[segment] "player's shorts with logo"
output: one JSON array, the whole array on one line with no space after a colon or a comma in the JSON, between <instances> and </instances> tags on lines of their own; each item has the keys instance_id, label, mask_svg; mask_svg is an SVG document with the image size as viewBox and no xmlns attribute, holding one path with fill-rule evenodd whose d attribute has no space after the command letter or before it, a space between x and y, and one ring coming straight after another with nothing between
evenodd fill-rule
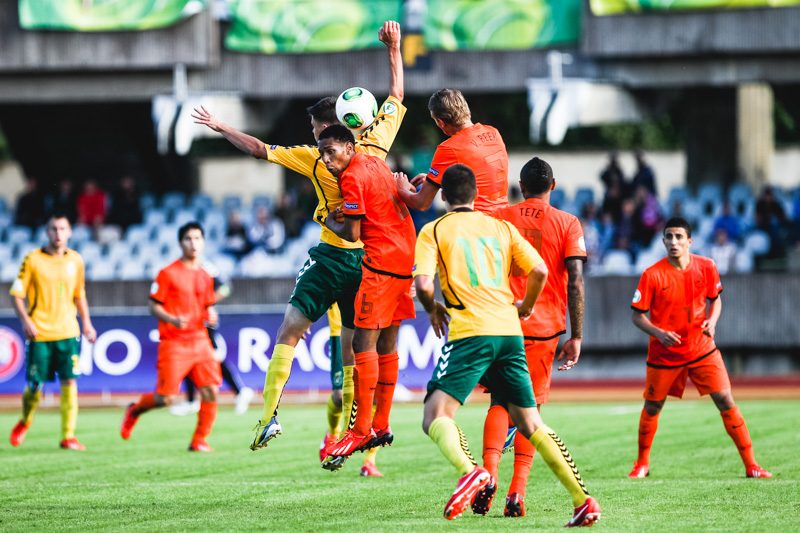
<instances>
[{"instance_id":1,"label":"player's shorts with logo","mask_svg":"<svg viewBox=\"0 0 800 533\"><path fill-rule=\"evenodd\" d=\"M342 249L322 242L309 250L309 258L297 275L295 288L288 302L312 322L316 322L324 314L334 302L339 304L342 325L350 329L354 328L353 302L361 280L361 263L364 253L363 249Z\"/></svg>"},{"instance_id":2,"label":"player's shorts with logo","mask_svg":"<svg viewBox=\"0 0 800 533\"><path fill-rule=\"evenodd\" d=\"M31 383L53 382L57 373L60 380L73 379L80 375L79 365L80 343L80 338L68 338L54 341L27 341L26 360L26 380Z\"/></svg>"},{"instance_id":3,"label":"player's shorts with logo","mask_svg":"<svg viewBox=\"0 0 800 533\"><path fill-rule=\"evenodd\" d=\"M363 265L362 278L354 303L356 315L355 325L364 329L382 329L392 325L399 325L402 320L413 318L416 316L413 300L411 296L411 288L413 281L411 277L400 277L386 273L377 272Z\"/></svg>"},{"instance_id":4,"label":"player's shorts with logo","mask_svg":"<svg viewBox=\"0 0 800 533\"><path fill-rule=\"evenodd\" d=\"M643 395L645 400L660 401L667 399L667 395L682 398L688 378L693 382L701 396L731 388L729 377L719 350L715 349L686 365L675 367L654 366L648 363L647 369L645 391Z\"/></svg>"},{"instance_id":5,"label":"player's shorts with logo","mask_svg":"<svg viewBox=\"0 0 800 533\"><path fill-rule=\"evenodd\" d=\"M209 338L203 330L202 335L195 338L162 340L159 344L158 348L156 393L163 396L179 395L181 382L188 376L198 388L221 385L222 379L220 363L214 358L214 352Z\"/></svg>"},{"instance_id":6,"label":"player's shorts with logo","mask_svg":"<svg viewBox=\"0 0 800 533\"><path fill-rule=\"evenodd\" d=\"M433 375L427 386L427 395L438 389L453 397L463 404L478 382L493 392L493 398L503 405L510 403L522 407L535 407L536 403L526 362L522 336L472 336L448 342L443 348L441 356L433 371Z\"/></svg>"}]
</instances>

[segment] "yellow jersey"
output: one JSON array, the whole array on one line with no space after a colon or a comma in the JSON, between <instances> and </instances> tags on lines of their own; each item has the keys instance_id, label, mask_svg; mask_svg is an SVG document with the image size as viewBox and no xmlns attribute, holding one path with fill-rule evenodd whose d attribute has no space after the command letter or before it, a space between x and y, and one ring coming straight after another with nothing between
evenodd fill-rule
<instances>
[{"instance_id":1,"label":"yellow jersey","mask_svg":"<svg viewBox=\"0 0 800 533\"><path fill-rule=\"evenodd\" d=\"M63 256L51 255L44 248L30 252L24 259L18 275L12 284L9 292L14 297L27 298L28 312L37 330L36 341L53 341L79 337L80 331L77 319L77 307L74 299L85 298L84 265L82 258L76 251L68 249Z\"/></svg>"},{"instance_id":2,"label":"yellow jersey","mask_svg":"<svg viewBox=\"0 0 800 533\"><path fill-rule=\"evenodd\" d=\"M307 177L312 181L318 200L318 204L313 218L322 228L321 241L340 248L362 248L363 244L359 241L355 243L342 239L324 225L327 214L344 204L337 179L329 172L321 161L317 146L311 145L284 146L274 145L265 145L267 153L266 159ZM406 109L399 100L390 95L379 109L378 114L372 124L356 137L355 149L359 152L385 159L402 122Z\"/></svg>"},{"instance_id":3,"label":"yellow jersey","mask_svg":"<svg viewBox=\"0 0 800 533\"><path fill-rule=\"evenodd\" d=\"M425 225L418 236L416 245L414 275L439 275L442 291L451 319L449 324L448 341L475 336L502 336L523 335L509 280L512 269L515 275L527 274L544 261L532 245L525 240L511 223L493 218L476 211L457 209Z\"/></svg>"}]
</instances>

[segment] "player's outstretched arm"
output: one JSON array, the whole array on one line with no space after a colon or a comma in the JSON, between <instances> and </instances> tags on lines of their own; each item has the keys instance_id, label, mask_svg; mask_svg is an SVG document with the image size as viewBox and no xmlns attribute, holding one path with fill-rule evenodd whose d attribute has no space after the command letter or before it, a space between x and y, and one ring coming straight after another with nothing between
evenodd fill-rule
<instances>
[{"instance_id":1,"label":"player's outstretched arm","mask_svg":"<svg viewBox=\"0 0 800 533\"><path fill-rule=\"evenodd\" d=\"M568 283L567 290L569 315L570 313L571 337L565 343L558 355L558 360L565 362L557 369L561 371L568 370L577 364L581 353L581 348L585 307L583 269L583 261L579 259L570 259L565 262L568 273Z\"/></svg>"},{"instance_id":2,"label":"player's outstretched arm","mask_svg":"<svg viewBox=\"0 0 800 533\"><path fill-rule=\"evenodd\" d=\"M425 275L417 275L415 278L416 295L428 314L434 332L438 338L444 337L447 333L447 327L449 323L449 316L444 305L434 299L434 293L435 289L433 276Z\"/></svg>"},{"instance_id":3,"label":"player's outstretched arm","mask_svg":"<svg viewBox=\"0 0 800 533\"><path fill-rule=\"evenodd\" d=\"M534 269L529 272L527 280L526 293L522 301L516 304L518 309L518 314L521 319L527 319L532 314L534 305L542 291L546 283L548 272L547 268L544 263L540 263Z\"/></svg>"},{"instance_id":4,"label":"player's outstretched arm","mask_svg":"<svg viewBox=\"0 0 800 533\"><path fill-rule=\"evenodd\" d=\"M425 180L420 190L415 192L409 188L398 186L398 191L401 198L408 207L420 211L424 211L430 208L436 195L439 191L438 187ZM409 182L413 185L413 180Z\"/></svg>"},{"instance_id":5,"label":"player's outstretched arm","mask_svg":"<svg viewBox=\"0 0 800 533\"><path fill-rule=\"evenodd\" d=\"M203 105L198 108L194 108L193 112L191 116L197 124L204 125L216 132L220 133L232 144L242 151L249 154L254 157L266 160L267 154L265 143L254 137L244 133L216 119Z\"/></svg>"},{"instance_id":6,"label":"player's outstretched arm","mask_svg":"<svg viewBox=\"0 0 800 533\"><path fill-rule=\"evenodd\" d=\"M402 102L404 95L404 75L401 51L400 47L401 41L401 32L399 22L389 20L385 22L378 32L378 37L387 47L390 70L390 95Z\"/></svg>"}]
</instances>

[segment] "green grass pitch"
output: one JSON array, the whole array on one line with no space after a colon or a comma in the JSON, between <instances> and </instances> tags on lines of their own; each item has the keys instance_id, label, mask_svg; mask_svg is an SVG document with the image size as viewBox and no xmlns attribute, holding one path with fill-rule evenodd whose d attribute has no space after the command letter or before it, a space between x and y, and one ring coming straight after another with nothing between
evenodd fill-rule
<instances>
[{"instance_id":1,"label":"green grass pitch","mask_svg":"<svg viewBox=\"0 0 800 533\"><path fill-rule=\"evenodd\" d=\"M164 411L147 413L126 443L117 436L122 409L83 410L79 415L78 436L90 449L84 453L58 450L59 414L53 410L39 413L24 445L15 450L6 438L18 413L0 413L0 531L50 531L136 530L143 531L430 531L435 528L479 531L561 527L571 515L572 503L540 458L535 461L526 499L527 517L510 519L501 515L513 460L508 453L503 458L499 491L489 516L479 517L468 512L452 523L441 518L442 507L455 485L457 474L420 430L421 405L396 405L393 414L395 445L380 451L377 462L385 478L359 478L360 453L352 458L341 472L330 473L319 468L317 450L325 426L323 406L286 406L280 410L284 433L266 449L252 453L248 448L258 408L243 417L234 416L229 407L222 408L210 442L217 450L210 455L186 452L195 417L176 418ZM639 403L591 403L548 405L544 410L545 419L560 434L572 452L593 495L601 502L604 513L596 529L638 531L780 531L791 528L799 506L800 401L748 401L739 403L754 440L758 461L776 475L772 480L745 480L743 467L711 401L667 402L652 453L651 476L643 481L625 478L635 456ZM482 423L486 405L464 407L457 416L477 457L480 453Z\"/></svg>"}]
</instances>

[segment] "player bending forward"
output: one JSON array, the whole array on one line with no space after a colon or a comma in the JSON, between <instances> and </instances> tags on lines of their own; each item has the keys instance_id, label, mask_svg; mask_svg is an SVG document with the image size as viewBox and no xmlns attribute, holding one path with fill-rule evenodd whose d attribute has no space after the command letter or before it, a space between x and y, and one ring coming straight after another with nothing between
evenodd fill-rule
<instances>
[{"instance_id":1,"label":"player bending forward","mask_svg":"<svg viewBox=\"0 0 800 533\"><path fill-rule=\"evenodd\" d=\"M691 227L686 220L676 217L667 221L663 235L667 256L647 269L642 275L632 301L633 324L650 336L648 351L644 404L639 423L639 453L629 477L643 478L649 475L650 451L657 428L659 415L668 395L682 397L688 376L702 395L709 394L720 412L725 428L737 447L746 470L746 476L753 478L769 478L773 475L759 466L755 459L751 440L746 424L732 396L730 382L722 357L714 342L715 331L722 307L720 296L722 288L719 274L713 260L689 253L692 242Z\"/></svg>"},{"instance_id":2,"label":"player bending forward","mask_svg":"<svg viewBox=\"0 0 800 533\"><path fill-rule=\"evenodd\" d=\"M442 181L442 191L449 213L424 226L417 241L414 275L418 297L428 313L437 337L447 333L447 340L430 382L424 405L423 429L438 446L442 453L462 475L444 510L445 519L454 519L472 504L477 493L489 484L497 483L486 469L476 465L468 450L466 440L454 420L455 412L481 380L508 410L519 431L530 441L571 496L575 510L567 526L590 526L600 517L601 509L596 500L589 496L580 474L566 447L554 431L545 425L538 411L525 358L525 352L519 318L530 317L535 302L546 282L547 270L541 257L510 223L494 219L473 210L476 188L475 177L469 168L462 165L454 165L445 171ZM509 283L511 271L528 275L525 297L516 307ZM445 304L434 300L434 278L438 271Z\"/></svg>"},{"instance_id":3,"label":"player bending forward","mask_svg":"<svg viewBox=\"0 0 800 533\"><path fill-rule=\"evenodd\" d=\"M201 399L196 428L189 447L189 451L208 452L213 451L205 439L210 433L217 414L217 392L222 380L220 364L214 357L213 349L206 327L216 327L218 317L213 305L215 301L213 277L202 267L201 258L205 243L203 230L199 223L191 222L179 228L178 237L183 256L159 272L150 292L150 311L158 319L159 337L156 392L142 395L137 403L130 404L125 412L120 431L121 438L127 440L141 415L149 410L171 404L178 399L181 380L189 376L199 390Z\"/></svg>"}]
</instances>

